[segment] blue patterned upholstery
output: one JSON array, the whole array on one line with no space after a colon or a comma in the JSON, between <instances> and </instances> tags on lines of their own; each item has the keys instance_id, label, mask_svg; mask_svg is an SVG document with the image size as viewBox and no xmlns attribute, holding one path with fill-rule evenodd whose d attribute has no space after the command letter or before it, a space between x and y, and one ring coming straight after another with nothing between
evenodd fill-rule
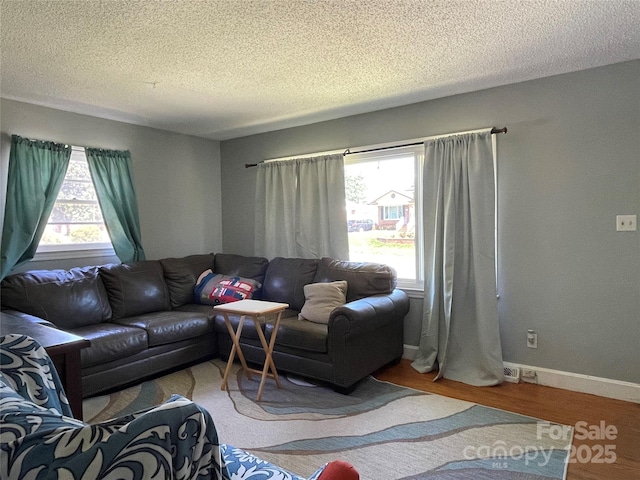
<instances>
[{"instance_id":1,"label":"blue patterned upholstery","mask_svg":"<svg viewBox=\"0 0 640 480\"><path fill-rule=\"evenodd\" d=\"M11 334L0 337L0 419L2 432L0 436L0 479L74 479L125 478L133 480L152 478L164 479L231 480L257 479L304 480L295 475L230 445L219 445L214 423L210 414L194 402L177 395L161 405L129 415L97 424L87 424L72 418L70 408L56 371L46 351L29 336ZM316 480L325 467L323 466L309 480Z\"/></svg>"}]
</instances>

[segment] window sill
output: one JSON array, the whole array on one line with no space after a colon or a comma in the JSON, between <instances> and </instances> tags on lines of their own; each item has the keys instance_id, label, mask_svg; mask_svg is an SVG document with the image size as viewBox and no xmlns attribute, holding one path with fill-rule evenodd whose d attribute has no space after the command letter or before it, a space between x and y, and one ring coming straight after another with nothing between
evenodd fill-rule
<instances>
[{"instance_id":1,"label":"window sill","mask_svg":"<svg viewBox=\"0 0 640 480\"><path fill-rule=\"evenodd\" d=\"M404 291L411 298L415 298L424 299L424 286L422 281L414 281L403 279L399 279L397 283L397 288Z\"/></svg>"},{"instance_id":2,"label":"window sill","mask_svg":"<svg viewBox=\"0 0 640 480\"><path fill-rule=\"evenodd\" d=\"M73 249L69 248L54 250L36 252L32 261L39 261L62 260L80 258L103 257L116 256L115 252L111 246L106 247L76 248Z\"/></svg>"}]
</instances>

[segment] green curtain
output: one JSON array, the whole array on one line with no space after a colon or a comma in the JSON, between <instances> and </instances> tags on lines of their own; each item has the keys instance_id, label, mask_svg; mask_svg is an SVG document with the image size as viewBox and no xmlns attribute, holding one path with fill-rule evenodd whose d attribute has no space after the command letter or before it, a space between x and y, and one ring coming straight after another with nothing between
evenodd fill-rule
<instances>
[{"instance_id":1,"label":"green curtain","mask_svg":"<svg viewBox=\"0 0 640 480\"><path fill-rule=\"evenodd\" d=\"M85 148L86 155L90 171L107 230L110 236L115 253L123 263L136 261L145 260L145 254L142 246L137 202L133 184L131 156L129 151L119 151Z\"/></svg>"},{"instance_id":2,"label":"green curtain","mask_svg":"<svg viewBox=\"0 0 640 480\"><path fill-rule=\"evenodd\" d=\"M12 269L32 259L37 249L66 173L71 153L71 146L51 142L26 139L13 134L11 146L7 182L7 193L2 234L0 279L4 278Z\"/></svg>"}]
</instances>

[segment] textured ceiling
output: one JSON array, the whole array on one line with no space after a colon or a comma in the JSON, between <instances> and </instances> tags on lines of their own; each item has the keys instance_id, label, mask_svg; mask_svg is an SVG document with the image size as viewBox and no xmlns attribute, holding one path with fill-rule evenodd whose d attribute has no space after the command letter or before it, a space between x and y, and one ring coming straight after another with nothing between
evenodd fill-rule
<instances>
[{"instance_id":1,"label":"textured ceiling","mask_svg":"<svg viewBox=\"0 0 640 480\"><path fill-rule=\"evenodd\" d=\"M640 58L640 0L561 0L557 1L439 0L218 0L203 1L129 0L42 1L28 0L1 0L1 74L0 95L6 98L219 140L356 114L506 84Z\"/></svg>"}]
</instances>

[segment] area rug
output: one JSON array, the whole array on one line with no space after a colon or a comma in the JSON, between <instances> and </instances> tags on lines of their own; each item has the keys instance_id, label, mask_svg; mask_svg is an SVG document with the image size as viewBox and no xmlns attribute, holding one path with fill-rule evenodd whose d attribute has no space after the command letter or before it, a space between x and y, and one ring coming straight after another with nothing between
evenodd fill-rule
<instances>
[{"instance_id":1,"label":"area rug","mask_svg":"<svg viewBox=\"0 0 640 480\"><path fill-rule=\"evenodd\" d=\"M108 395L86 399L83 404L85 421L93 423L137 411L160 403L177 393L192 399L207 409L214 418L220 441L246 450L299 475L309 477L321 464L336 459L346 460L355 466L363 480L422 479L516 479L521 480L564 479L572 435L548 435L559 430L538 419L403 387L369 377L360 382L352 395L342 395L325 386L280 374L282 389L278 389L273 380L267 380L261 402L255 402L260 378L254 374L250 379L234 364L227 391L219 388L226 363L217 359Z\"/></svg>"}]
</instances>

